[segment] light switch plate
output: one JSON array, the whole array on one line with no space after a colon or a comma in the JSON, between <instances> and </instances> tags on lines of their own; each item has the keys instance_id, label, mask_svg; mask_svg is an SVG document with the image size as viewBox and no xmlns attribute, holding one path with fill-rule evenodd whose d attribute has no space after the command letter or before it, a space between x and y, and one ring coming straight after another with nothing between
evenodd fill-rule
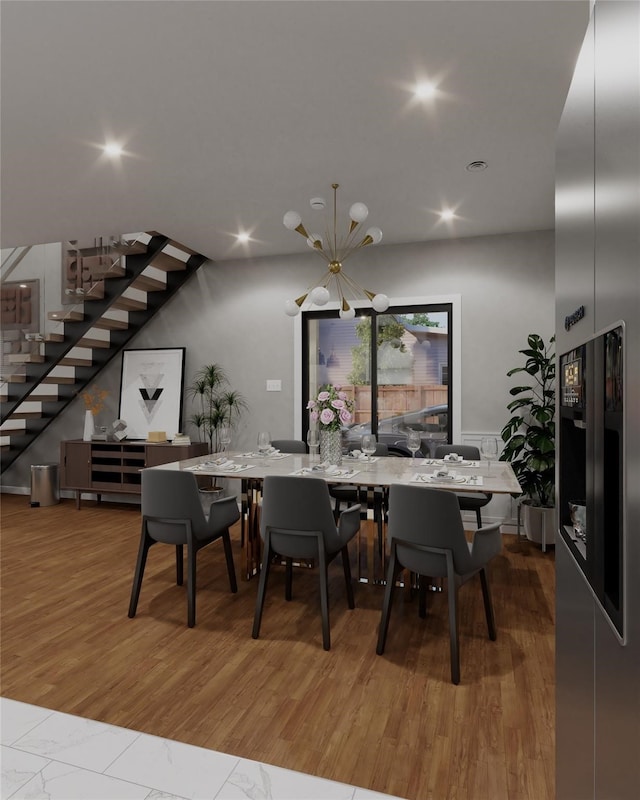
<instances>
[{"instance_id":1,"label":"light switch plate","mask_svg":"<svg viewBox=\"0 0 640 800\"><path fill-rule=\"evenodd\" d=\"M281 380L274 379L270 379L266 381L266 391L281 391L282 388L282 384Z\"/></svg>"}]
</instances>

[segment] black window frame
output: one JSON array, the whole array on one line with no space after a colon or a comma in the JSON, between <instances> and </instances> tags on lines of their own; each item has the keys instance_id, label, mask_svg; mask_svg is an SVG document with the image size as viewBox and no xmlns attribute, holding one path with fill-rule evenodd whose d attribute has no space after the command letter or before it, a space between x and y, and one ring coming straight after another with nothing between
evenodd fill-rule
<instances>
[{"instance_id":1,"label":"black window frame","mask_svg":"<svg viewBox=\"0 0 640 800\"><path fill-rule=\"evenodd\" d=\"M449 379L446 385L448 394L447 442L452 443L454 395L451 377L453 373L453 302L444 303L427 303L392 305L384 312L376 312L372 307L357 309L356 315L360 317L370 317L372 326L371 342L377 342L377 321L379 317L417 313L446 313L448 317L447 336L447 358ZM321 319L339 319L339 309L333 310L310 310L302 312L301 336L302 378L302 437L304 441L309 428L309 417L306 411L309 398L309 321ZM377 347L372 347L370 355L371 379L370 383L371 397L371 432L378 435L378 412Z\"/></svg>"}]
</instances>

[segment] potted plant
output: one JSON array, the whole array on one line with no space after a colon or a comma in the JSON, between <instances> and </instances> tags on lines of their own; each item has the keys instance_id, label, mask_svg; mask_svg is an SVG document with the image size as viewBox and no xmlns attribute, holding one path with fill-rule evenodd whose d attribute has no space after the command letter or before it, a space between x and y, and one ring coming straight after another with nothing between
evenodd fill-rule
<instances>
[{"instance_id":1,"label":"potted plant","mask_svg":"<svg viewBox=\"0 0 640 800\"><path fill-rule=\"evenodd\" d=\"M509 390L514 399L507 406L512 415L500 434L505 445L499 460L510 462L522 488L522 505L525 533L530 540L538 542L543 541L543 530L545 543L554 543L555 494L555 355L553 351L554 335L547 345L539 334L528 335L528 347L519 351L525 358L524 366L517 366L507 372L507 376L525 376L529 379L526 383L521 382Z\"/></svg>"},{"instance_id":2,"label":"potted plant","mask_svg":"<svg viewBox=\"0 0 640 800\"><path fill-rule=\"evenodd\" d=\"M223 367L215 363L202 366L196 373L187 391L195 403L196 409L188 421L197 428L200 441L208 441L210 454L221 450L224 429L233 429L248 405L243 395L236 390L230 389L227 375Z\"/></svg>"}]
</instances>

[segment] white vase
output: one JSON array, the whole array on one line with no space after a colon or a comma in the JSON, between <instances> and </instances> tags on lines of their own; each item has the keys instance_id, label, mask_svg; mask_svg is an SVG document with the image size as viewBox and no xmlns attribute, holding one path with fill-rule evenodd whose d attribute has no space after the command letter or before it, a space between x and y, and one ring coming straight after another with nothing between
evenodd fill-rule
<instances>
[{"instance_id":1,"label":"white vase","mask_svg":"<svg viewBox=\"0 0 640 800\"><path fill-rule=\"evenodd\" d=\"M91 410L86 410L85 413L83 441L91 441L92 437L95 432L95 423L94 416Z\"/></svg>"},{"instance_id":2,"label":"white vase","mask_svg":"<svg viewBox=\"0 0 640 800\"><path fill-rule=\"evenodd\" d=\"M342 436L340 430L325 430L320 428L320 451L321 461L336 465L342 464Z\"/></svg>"}]
</instances>

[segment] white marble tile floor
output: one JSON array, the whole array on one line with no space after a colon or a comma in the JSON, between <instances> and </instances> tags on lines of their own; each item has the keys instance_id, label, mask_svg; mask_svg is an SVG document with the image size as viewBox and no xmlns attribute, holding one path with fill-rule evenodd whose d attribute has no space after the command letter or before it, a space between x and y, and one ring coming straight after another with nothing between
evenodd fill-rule
<instances>
[{"instance_id":1,"label":"white marble tile floor","mask_svg":"<svg viewBox=\"0 0 640 800\"><path fill-rule=\"evenodd\" d=\"M400 800L391 796L293 771L55 711L0 697L1 767L0 799L5 800L206 800L362 800Z\"/></svg>"}]
</instances>

